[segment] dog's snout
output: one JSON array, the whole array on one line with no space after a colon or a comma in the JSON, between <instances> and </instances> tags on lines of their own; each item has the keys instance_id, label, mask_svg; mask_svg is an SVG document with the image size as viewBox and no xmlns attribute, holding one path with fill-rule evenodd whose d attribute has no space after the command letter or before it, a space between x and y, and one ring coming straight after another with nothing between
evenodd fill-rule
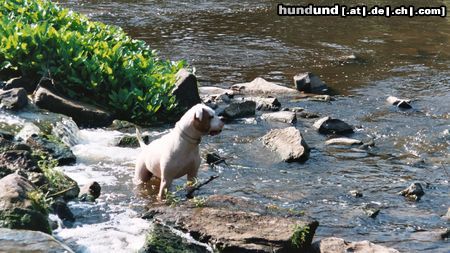
<instances>
[{"instance_id":1,"label":"dog's snout","mask_svg":"<svg viewBox=\"0 0 450 253\"><path fill-rule=\"evenodd\" d=\"M221 116L219 116L220 121L224 122L225 121L225 117Z\"/></svg>"}]
</instances>

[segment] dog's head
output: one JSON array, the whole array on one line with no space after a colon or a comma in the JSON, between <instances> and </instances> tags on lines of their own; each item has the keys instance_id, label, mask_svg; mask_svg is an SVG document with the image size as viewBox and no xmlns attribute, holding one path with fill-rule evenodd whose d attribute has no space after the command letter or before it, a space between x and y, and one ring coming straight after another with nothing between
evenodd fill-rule
<instances>
[{"instance_id":1,"label":"dog's head","mask_svg":"<svg viewBox=\"0 0 450 253\"><path fill-rule=\"evenodd\" d=\"M192 110L194 115L193 124L196 129L203 134L217 135L221 132L224 125L224 123L221 118L216 115L214 110L207 106L203 104L198 104L193 107L189 110Z\"/></svg>"}]
</instances>

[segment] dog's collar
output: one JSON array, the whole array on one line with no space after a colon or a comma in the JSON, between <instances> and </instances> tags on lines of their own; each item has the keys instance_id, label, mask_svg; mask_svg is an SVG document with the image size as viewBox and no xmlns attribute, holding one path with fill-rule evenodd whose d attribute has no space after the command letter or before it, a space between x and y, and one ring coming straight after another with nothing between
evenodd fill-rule
<instances>
[{"instance_id":1,"label":"dog's collar","mask_svg":"<svg viewBox=\"0 0 450 253\"><path fill-rule=\"evenodd\" d=\"M192 137L189 135L184 131L177 125L176 128L180 133L181 137L187 141L188 142L192 144L198 145L201 141L201 138L196 138Z\"/></svg>"}]
</instances>

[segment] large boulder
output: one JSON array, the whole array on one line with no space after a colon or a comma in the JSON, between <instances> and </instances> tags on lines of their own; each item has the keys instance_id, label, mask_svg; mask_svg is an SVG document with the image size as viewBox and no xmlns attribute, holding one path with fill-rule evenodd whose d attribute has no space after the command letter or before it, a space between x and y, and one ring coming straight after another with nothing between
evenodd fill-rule
<instances>
[{"instance_id":1,"label":"large boulder","mask_svg":"<svg viewBox=\"0 0 450 253\"><path fill-rule=\"evenodd\" d=\"M231 103L224 108L216 111L220 116L223 116L228 119L233 119L247 117L254 116L256 112L256 103L253 101L237 101Z\"/></svg>"},{"instance_id":2,"label":"large boulder","mask_svg":"<svg viewBox=\"0 0 450 253\"><path fill-rule=\"evenodd\" d=\"M36 231L22 230L16 230L12 229L0 228L0 246L1 252L35 252L58 253L73 253L73 251L67 246L58 241L53 237L47 234L40 232Z\"/></svg>"},{"instance_id":3,"label":"large boulder","mask_svg":"<svg viewBox=\"0 0 450 253\"><path fill-rule=\"evenodd\" d=\"M232 85L231 89L240 94L245 95L275 95L294 96L300 94L297 90L285 87L277 83L269 82L262 78L259 77L248 83L243 83Z\"/></svg>"},{"instance_id":4,"label":"large boulder","mask_svg":"<svg viewBox=\"0 0 450 253\"><path fill-rule=\"evenodd\" d=\"M176 98L180 107L190 108L195 105L202 102L199 95L198 88L197 79L194 74L191 73L185 69L180 69L176 75L177 80L174 89L172 93Z\"/></svg>"},{"instance_id":5,"label":"large boulder","mask_svg":"<svg viewBox=\"0 0 450 253\"><path fill-rule=\"evenodd\" d=\"M258 211L265 212L265 208L261 207L254 203L239 198L228 196L211 196L205 202L203 207L195 208L186 204L175 207L164 206L151 208L147 217L162 221L167 225L187 233L194 239L211 247L221 252L303 252L310 247L318 222L307 219L300 220L298 217L285 217L265 214ZM170 252L163 249L153 252ZM163 238L164 235L160 233L155 235ZM187 251L190 252L203 252L201 251ZM159 238L153 238L155 242Z\"/></svg>"},{"instance_id":6,"label":"large boulder","mask_svg":"<svg viewBox=\"0 0 450 253\"><path fill-rule=\"evenodd\" d=\"M282 160L286 162L305 162L309 157L310 149L304 140L299 130L294 127L289 127L282 129L274 129L262 137L263 144L280 155Z\"/></svg>"},{"instance_id":7,"label":"large boulder","mask_svg":"<svg viewBox=\"0 0 450 253\"><path fill-rule=\"evenodd\" d=\"M48 214L44 206L42 206L42 199L37 199L39 196L39 191L26 179L16 174L10 174L0 180L0 227L15 229L22 229L40 231L46 233L52 233L48 221Z\"/></svg>"},{"instance_id":8,"label":"large boulder","mask_svg":"<svg viewBox=\"0 0 450 253\"><path fill-rule=\"evenodd\" d=\"M312 73L308 72L304 73L302 73L295 76L294 77L294 84L297 90L302 91L308 93L317 93L321 94L326 92L328 91L328 87L321 81L319 77L318 77Z\"/></svg>"},{"instance_id":9,"label":"large boulder","mask_svg":"<svg viewBox=\"0 0 450 253\"><path fill-rule=\"evenodd\" d=\"M265 113L261 115L261 119L268 121L285 123L290 124L295 124L297 121L296 113L295 112L285 111L281 111L279 112Z\"/></svg>"},{"instance_id":10,"label":"large boulder","mask_svg":"<svg viewBox=\"0 0 450 253\"><path fill-rule=\"evenodd\" d=\"M19 110L25 107L28 103L27 93L26 93L25 89L21 88L13 88L15 89L4 90L0 90L0 108L3 108L9 110Z\"/></svg>"},{"instance_id":11,"label":"large boulder","mask_svg":"<svg viewBox=\"0 0 450 253\"><path fill-rule=\"evenodd\" d=\"M341 120L332 118L327 116L322 118L318 120L314 123L313 127L317 129L319 133L324 134L349 134L353 133L353 127L345 122Z\"/></svg>"},{"instance_id":12,"label":"large boulder","mask_svg":"<svg viewBox=\"0 0 450 253\"><path fill-rule=\"evenodd\" d=\"M372 243L368 241L352 242L344 241L346 240L339 238L332 237L328 238L325 238L319 241L313 243L313 253L345 253L349 252L358 253L400 253L397 250Z\"/></svg>"},{"instance_id":13,"label":"large boulder","mask_svg":"<svg viewBox=\"0 0 450 253\"><path fill-rule=\"evenodd\" d=\"M112 121L112 117L111 114L100 108L80 102L69 99L64 97L60 95L48 88L43 86L39 85L34 94L34 102L38 107L57 113L63 114L71 117L79 126L88 127L101 127L110 125Z\"/></svg>"},{"instance_id":14,"label":"large boulder","mask_svg":"<svg viewBox=\"0 0 450 253\"><path fill-rule=\"evenodd\" d=\"M38 82L37 81L24 76L20 76L22 77L18 77L12 78L7 81L6 82L3 88L4 90L8 90L18 88L22 88L26 90L26 93L32 94L35 89L37 85Z\"/></svg>"}]
</instances>

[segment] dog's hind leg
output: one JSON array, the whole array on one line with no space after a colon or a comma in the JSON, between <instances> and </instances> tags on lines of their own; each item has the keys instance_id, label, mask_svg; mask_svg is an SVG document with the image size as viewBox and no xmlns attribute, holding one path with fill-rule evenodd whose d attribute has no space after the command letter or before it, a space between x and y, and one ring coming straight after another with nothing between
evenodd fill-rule
<instances>
[{"instance_id":1,"label":"dog's hind leg","mask_svg":"<svg viewBox=\"0 0 450 253\"><path fill-rule=\"evenodd\" d=\"M169 180L163 177L164 178L161 178L160 188L159 190L158 199L161 200L163 199L166 190L168 191L170 186L172 182L172 180Z\"/></svg>"}]
</instances>

